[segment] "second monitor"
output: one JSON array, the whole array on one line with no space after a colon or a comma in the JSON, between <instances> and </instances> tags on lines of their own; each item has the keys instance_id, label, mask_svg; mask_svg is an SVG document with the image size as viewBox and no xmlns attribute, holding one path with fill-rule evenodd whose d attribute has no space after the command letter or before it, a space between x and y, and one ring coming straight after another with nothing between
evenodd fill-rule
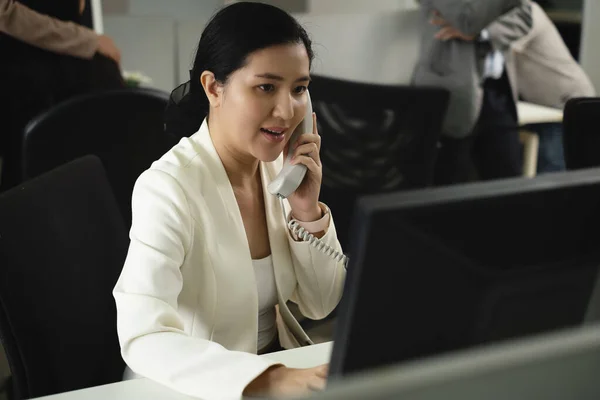
<instances>
[{"instance_id":1,"label":"second monitor","mask_svg":"<svg viewBox=\"0 0 600 400\"><path fill-rule=\"evenodd\" d=\"M533 180L517 179L367 197L357 203L347 280L335 330L330 372L331 379L370 368L387 365L503 340L581 324L585 319L600 263L600 169L549 175Z\"/></svg>"}]
</instances>

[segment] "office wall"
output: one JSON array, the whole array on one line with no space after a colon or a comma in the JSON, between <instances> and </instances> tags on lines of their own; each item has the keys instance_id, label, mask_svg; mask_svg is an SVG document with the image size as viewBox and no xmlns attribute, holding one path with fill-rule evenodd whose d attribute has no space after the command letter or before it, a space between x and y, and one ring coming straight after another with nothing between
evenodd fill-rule
<instances>
[{"instance_id":1,"label":"office wall","mask_svg":"<svg viewBox=\"0 0 600 400\"><path fill-rule=\"evenodd\" d=\"M130 5L129 10L129 15L136 16L169 17L177 20L194 19L200 17L213 15L216 9L224 4L224 0L133 0L128 0Z\"/></svg>"},{"instance_id":2,"label":"office wall","mask_svg":"<svg viewBox=\"0 0 600 400\"><path fill-rule=\"evenodd\" d=\"M104 18L104 33L111 36L121 51L122 57L122 68L127 71L140 71L151 78L152 82L149 86L170 92L180 80L180 70L185 70L179 68L180 50L177 39L177 31L180 23L184 25L189 32L201 32L206 21L212 16L216 9L224 4L224 0L171 0L167 2L163 0L103 0Z\"/></svg>"},{"instance_id":3,"label":"office wall","mask_svg":"<svg viewBox=\"0 0 600 400\"><path fill-rule=\"evenodd\" d=\"M370 13L374 13L382 11L390 11L403 9L413 7L415 0L374 0L370 1L364 0L307 0L310 2L309 9L309 14L337 13L335 14L348 13L360 13L365 12Z\"/></svg>"},{"instance_id":4,"label":"office wall","mask_svg":"<svg viewBox=\"0 0 600 400\"><path fill-rule=\"evenodd\" d=\"M316 57L313 66L313 73L345 79L365 82L387 84L409 84L419 50L419 25L418 10L397 9L374 13L348 14L301 14L296 16L305 27L311 36Z\"/></svg>"},{"instance_id":5,"label":"office wall","mask_svg":"<svg viewBox=\"0 0 600 400\"><path fill-rule=\"evenodd\" d=\"M411 60L416 54L415 19L403 17L402 10L414 6L414 0L378 0L367 8L362 0L311 0L309 12L293 13L305 26L313 38L317 55L314 72L326 75L378 83L406 83L412 68ZM158 0L103 0L111 2L106 4L105 8L118 11L104 15L104 32L113 37L123 54L123 69L141 71L153 79L152 86L169 92L178 84L187 80L198 41L205 24L217 8L232 1L212 0L208 1L182 0L167 4ZM301 7L291 3L287 6Z\"/></svg>"},{"instance_id":6,"label":"office wall","mask_svg":"<svg viewBox=\"0 0 600 400\"><path fill-rule=\"evenodd\" d=\"M374 83L391 84L409 84L418 53L419 33L417 10L407 10L400 9L393 11L355 14L324 14L302 13L293 15L300 21L310 34L316 56L313 65L313 73L345 79ZM178 73L177 84L187 80L199 38L207 19L177 21L176 32L176 40L178 44Z\"/></svg>"},{"instance_id":7,"label":"office wall","mask_svg":"<svg viewBox=\"0 0 600 400\"><path fill-rule=\"evenodd\" d=\"M189 79L189 70L191 69L200 37L205 26L209 18L208 16L203 18L197 18L194 20L178 21L176 28L177 54L176 64L177 70L177 74L175 78L177 84L185 82Z\"/></svg>"},{"instance_id":8,"label":"office wall","mask_svg":"<svg viewBox=\"0 0 600 400\"><path fill-rule=\"evenodd\" d=\"M129 0L101 0L102 6L103 15L124 15L128 13L130 5L129 4Z\"/></svg>"},{"instance_id":9,"label":"office wall","mask_svg":"<svg viewBox=\"0 0 600 400\"><path fill-rule=\"evenodd\" d=\"M171 0L167 1L161 0L101 0L104 15L118 15L141 16L146 17L150 16L155 17L169 17L179 19L194 18L200 15L213 12L218 7L226 3L226 0Z\"/></svg>"},{"instance_id":10,"label":"office wall","mask_svg":"<svg viewBox=\"0 0 600 400\"><path fill-rule=\"evenodd\" d=\"M172 90L175 82L175 66L173 62L175 55L175 21L170 18L127 16L105 16L104 21L104 32L113 38L121 52L122 57L121 66L124 71L139 71L152 78L152 87L164 90Z\"/></svg>"}]
</instances>

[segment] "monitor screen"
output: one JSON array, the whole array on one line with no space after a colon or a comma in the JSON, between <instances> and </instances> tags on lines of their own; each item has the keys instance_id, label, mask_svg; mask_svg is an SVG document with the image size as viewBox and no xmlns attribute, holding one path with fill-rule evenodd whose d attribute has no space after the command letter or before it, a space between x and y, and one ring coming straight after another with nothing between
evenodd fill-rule
<instances>
[{"instance_id":1,"label":"monitor screen","mask_svg":"<svg viewBox=\"0 0 600 400\"><path fill-rule=\"evenodd\" d=\"M373 367L388 365L504 340L581 324L586 312L600 262L600 169L549 175L535 179L515 179L366 197L357 202L353 224L348 274L334 335L334 344L329 375L334 378Z\"/></svg>"}]
</instances>

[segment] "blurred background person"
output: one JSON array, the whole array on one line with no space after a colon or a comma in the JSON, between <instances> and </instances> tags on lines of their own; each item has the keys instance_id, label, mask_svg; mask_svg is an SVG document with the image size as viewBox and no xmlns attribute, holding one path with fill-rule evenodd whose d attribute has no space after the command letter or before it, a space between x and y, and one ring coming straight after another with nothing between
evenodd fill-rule
<instances>
[{"instance_id":1,"label":"blurred background person","mask_svg":"<svg viewBox=\"0 0 600 400\"><path fill-rule=\"evenodd\" d=\"M3 157L2 178L2 189L8 189L20 181L20 157L22 132L27 123L37 115L55 105L72 97L102 90L125 88L119 65L120 53L110 38L95 33L80 24L85 0L26 0L14 1L0 0L0 53L2 57L0 64L0 107L3 115L0 132L0 151Z\"/></svg>"},{"instance_id":2,"label":"blurred background person","mask_svg":"<svg viewBox=\"0 0 600 400\"><path fill-rule=\"evenodd\" d=\"M99 35L92 30L77 23L52 17L54 8L58 6L62 0L34 2L30 1L0 0L0 38L4 34L27 44L59 54L63 54L90 60L96 52L113 59L116 63L120 63L120 52L111 38L105 35ZM85 0L81 0L79 16L84 12ZM30 8L26 4L32 5L35 9Z\"/></svg>"},{"instance_id":3,"label":"blurred background person","mask_svg":"<svg viewBox=\"0 0 600 400\"><path fill-rule=\"evenodd\" d=\"M489 26L490 37L493 42L502 47L510 47L513 56L509 58L508 68L514 70L513 86L524 101L549 107L563 109L566 102L573 97L594 97L597 93L589 78L572 55L555 25L538 3L531 2L533 22L531 32L517 40L509 35L514 19L502 17ZM562 123L536 125L533 129L539 136L538 173L561 171L566 169L564 156Z\"/></svg>"},{"instance_id":4,"label":"blurred background person","mask_svg":"<svg viewBox=\"0 0 600 400\"><path fill-rule=\"evenodd\" d=\"M451 92L450 102L442 130L441 144L435 171L435 184L444 185L470 181L478 178L488 180L521 175L522 166L515 93L511 88L511 80L505 67L505 60L511 56L505 51L493 47L485 28L504 14L512 23L506 27L514 41L528 33L531 27L531 6L527 0L492 0L476 2L461 0L421 0L422 29L421 50L413 81L415 85L444 87Z\"/></svg>"}]
</instances>

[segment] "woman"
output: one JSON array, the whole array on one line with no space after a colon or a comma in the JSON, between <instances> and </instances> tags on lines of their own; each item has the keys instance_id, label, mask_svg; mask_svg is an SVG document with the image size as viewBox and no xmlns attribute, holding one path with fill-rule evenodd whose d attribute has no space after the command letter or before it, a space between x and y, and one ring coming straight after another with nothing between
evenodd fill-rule
<instances>
[{"instance_id":1,"label":"woman","mask_svg":"<svg viewBox=\"0 0 600 400\"><path fill-rule=\"evenodd\" d=\"M312 343L288 309L286 301L295 301L305 316L321 320L335 308L341 296L345 274L344 266L303 241L296 240L288 229L279 200L265 190L281 168L285 149L294 153L294 161L309 168L301 187L285 201L287 215L297 220L327 244L341 252L328 208L318 201L322 175L319 154L320 139L316 131L304 133L295 145L287 142L304 115L308 99L306 92L313 53L307 33L291 16L277 8L259 3L236 3L220 10L202 32L189 83L173 91L176 100L167 111L167 130L185 135L188 129L198 132L184 139L140 176L133 192L131 242L124 268L114 290L118 316L117 327L128 378L132 372L152 379L181 392L203 398L230 398L254 394L272 395L301 394L324 387L326 366L304 370L290 369L256 355Z\"/></svg>"},{"instance_id":2,"label":"woman","mask_svg":"<svg viewBox=\"0 0 600 400\"><path fill-rule=\"evenodd\" d=\"M0 32L0 52L3 56L0 65L0 108L3 112L3 117L0 139L0 150L5 156L2 174L2 188L7 189L20 182L21 176L21 162L20 158L23 129L30 120L55 105L76 96L105 90L126 88L118 65L113 59L97 52L90 60L58 53L34 46ZM30 10L64 22L79 24L85 4L83 0L19 0L20 6L26 6Z\"/></svg>"}]
</instances>

